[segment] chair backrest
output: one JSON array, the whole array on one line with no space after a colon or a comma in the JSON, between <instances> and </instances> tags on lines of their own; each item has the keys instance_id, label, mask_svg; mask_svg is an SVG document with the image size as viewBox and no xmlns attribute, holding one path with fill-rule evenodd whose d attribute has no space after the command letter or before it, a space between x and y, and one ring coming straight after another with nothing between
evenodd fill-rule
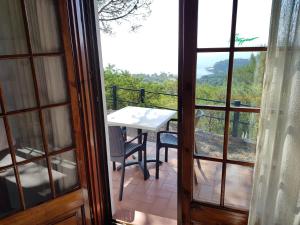
<instances>
[{"instance_id":1,"label":"chair backrest","mask_svg":"<svg viewBox=\"0 0 300 225\"><path fill-rule=\"evenodd\" d=\"M204 114L204 112L203 111L198 109L195 114L195 129L197 125L200 120L200 119ZM199 153L198 148L196 142L196 138L195 141L195 152L198 153Z\"/></svg>"},{"instance_id":2,"label":"chair backrest","mask_svg":"<svg viewBox=\"0 0 300 225\"><path fill-rule=\"evenodd\" d=\"M110 149L110 153L111 157L120 157L124 156L124 147L125 143L122 132L121 127L117 126L110 126L108 127L109 131L109 137Z\"/></svg>"},{"instance_id":3,"label":"chair backrest","mask_svg":"<svg viewBox=\"0 0 300 225\"><path fill-rule=\"evenodd\" d=\"M204 114L203 111L198 109L196 112L195 117L195 127L196 127L200 119Z\"/></svg>"}]
</instances>

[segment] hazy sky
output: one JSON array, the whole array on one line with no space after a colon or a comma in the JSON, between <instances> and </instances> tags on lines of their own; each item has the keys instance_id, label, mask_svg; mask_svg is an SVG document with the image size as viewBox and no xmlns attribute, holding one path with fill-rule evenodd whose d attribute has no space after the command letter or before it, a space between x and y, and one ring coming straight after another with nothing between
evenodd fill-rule
<instances>
[{"instance_id":1,"label":"hazy sky","mask_svg":"<svg viewBox=\"0 0 300 225\"><path fill-rule=\"evenodd\" d=\"M169 72L177 75L178 47L178 0L153 0L151 15L146 20L142 22L142 27L135 32L130 32L127 24L114 26L114 35L101 34L102 50L104 65L111 64L115 64L117 68L128 70L133 73L150 73ZM230 31L232 0L199 0L198 40L198 47L228 47L229 43ZM243 46L255 45L260 46L267 43L270 13L271 0L239 0L237 27L237 32L239 36L245 38L258 37L256 40L243 44ZM213 61L207 57L207 62L201 62L208 66L212 66ZM220 58L216 53L216 58ZM205 56L200 58L205 60Z\"/></svg>"}]
</instances>

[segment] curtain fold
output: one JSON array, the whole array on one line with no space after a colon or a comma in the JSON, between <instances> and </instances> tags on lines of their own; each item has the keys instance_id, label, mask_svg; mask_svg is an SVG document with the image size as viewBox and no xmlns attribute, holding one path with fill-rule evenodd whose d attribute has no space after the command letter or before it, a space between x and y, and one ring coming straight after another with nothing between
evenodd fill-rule
<instances>
[{"instance_id":1,"label":"curtain fold","mask_svg":"<svg viewBox=\"0 0 300 225\"><path fill-rule=\"evenodd\" d=\"M300 12L300 0L273 0L270 31L269 49L267 59L267 63L265 75L259 132L258 138L256 162L254 177L254 183L249 216L249 225L300 225Z\"/></svg>"}]
</instances>

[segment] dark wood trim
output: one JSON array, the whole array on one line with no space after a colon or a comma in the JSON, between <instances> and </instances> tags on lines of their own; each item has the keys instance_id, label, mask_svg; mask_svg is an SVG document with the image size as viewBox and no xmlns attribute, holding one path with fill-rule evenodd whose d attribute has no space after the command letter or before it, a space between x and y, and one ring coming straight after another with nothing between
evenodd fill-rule
<instances>
[{"instance_id":1,"label":"dark wood trim","mask_svg":"<svg viewBox=\"0 0 300 225\"><path fill-rule=\"evenodd\" d=\"M223 158L225 161L227 160L228 144L229 129L230 121L230 113L229 109L231 104L231 94L232 84L234 57L235 35L236 28L237 8L238 0L233 0L232 11L231 29L230 44L229 59L228 72L227 83L226 102L225 121L224 132L223 153ZM226 175L226 164L227 163L223 162L222 167L222 178L221 187L220 206L224 206L225 193Z\"/></svg>"},{"instance_id":2,"label":"dark wood trim","mask_svg":"<svg viewBox=\"0 0 300 225\"><path fill-rule=\"evenodd\" d=\"M110 200L109 182L106 151L105 128L105 116L103 111L102 92L101 87L102 83L101 78L103 74L100 69L98 50L97 31L95 22L94 5L93 0L84 1L76 0L69 0L70 13L72 13L70 26L74 42L76 65L76 72L78 76L79 103L82 107L81 114L81 121L83 130L84 144L86 151L86 166L88 179L87 183L93 223L96 224L109 224L112 220Z\"/></svg>"},{"instance_id":3,"label":"dark wood trim","mask_svg":"<svg viewBox=\"0 0 300 225\"><path fill-rule=\"evenodd\" d=\"M201 221L201 223L205 224L206 225L214 225L218 224L227 225L243 225L247 224L248 217L248 213L246 212L236 210L228 209L225 207L214 206L210 204L209 206L206 206L206 204L202 202L200 207L198 203L194 203L191 207L191 220L196 222Z\"/></svg>"},{"instance_id":4,"label":"dark wood trim","mask_svg":"<svg viewBox=\"0 0 300 225\"><path fill-rule=\"evenodd\" d=\"M258 113L260 113L260 108L254 107L236 107L228 106L230 107L222 106L204 105L195 105L196 110L197 109L210 110L222 111L226 111L241 112Z\"/></svg>"},{"instance_id":5,"label":"dark wood trim","mask_svg":"<svg viewBox=\"0 0 300 225\"><path fill-rule=\"evenodd\" d=\"M180 0L180 6L181 10L180 14L181 18L180 25L180 32L182 33L180 37L180 49L179 64L180 68L178 76L179 76L179 113L179 152L181 155L179 158L179 169L178 167L180 184L178 191L180 193L178 201L182 203L181 207L182 213L180 220L179 220L181 224L186 225L191 224L190 211L190 204L192 200L193 173L193 169L194 135L194 120L193 120L195 112L194 108L195 102L195 87L196 77L197 51L197 30L198 0Z\"/></svg>"},{"instance_id":6,"label":"dark wood trim","mask_svg":"<svg viewBox=\"0 0 300 225\"><path fill-rule=\"evenodd\" d=\"M194 159L198 159L217 162L224 163L222 162L227 163L238 165L252 167L254 167L254 163L252 162L240 161L227 159L225 160L220 158L216 158L204 156L199 155L195 154L193 156Z\"/></svg>"},{"instance_id":7,"label":"dark wood trim","mask_svg":"<svg viewBox=\"0 0 300 225\"><path fill-rule=\"evenodd\" d=\"M28 58L32 56L34 57L47 56L63 56L64 54L64 52L53 52L49 53L38 53L26 54L22 54L6 55L0 55L0 60L17 59L24 58Z\"/></svg>"},{"instance_id":8,"label":"dark wood trim","mask_svg":"<svg viewBox=\"0 0 300 225\"><path fill-rule=\"evenodd\" d=\"M27 112L31 112L40 110L52 108L61 106L65 106L70 105L70 102L64 102L60 103L57 103L43 106L30 108L19 110L11 111L0 114L0 117L3 117L5 115L7 116L14 115Z\"/></svg>"},{"instance_id":9,"label":"dark wood trim","mask_svg":"<svg viewBox=\"0 0 300 225\"><path fill-rule=\"evenodd\" d=\"M31 69L34 87L35 96L38 109L39 120L41 128L43 147L46 157L45 159L48 170L49 179L52 196L52 200L53 199L57 196L56 195L53 178L52 174L52 170L50 160L48 157L48 143L47 136L45 132L45 127L43 115L42 111L40 107L41 105L40 100L40 96L38 87L38 83L36 73L33 56L32 45L30 37L30 33L27 13L25 5L25 0L21 0L22 13L23 15L25 32L27 41L27 45L30 56L29 58L30 62Z\"/></svg>"},{"instance_id":10,"label":"dark wood trim","mask_svg":"<svg viewBox=\"0 0 300 225\"><path fill-rule=\"evenodd\" d=\"M12 225L12 224L16 225L41 224L50 224L55 218L59 218L63 215L65 215L79 208L83 207L84 203L83 199L84 193L81 189L71 193L42 204L40 205L15 214L5 219L1 220L1 225Z\"/></svg>"},{"instance_id":11,"label":"dark wood trim","mask_svg":"<svg viewBox=\"0 0 300 225\"><path fill-rule=\"evenodd\" d=\"M7 139L11 156L13 165L13 167L16 179L16 183L18 188L18 193L21 206L21 209L24 210L26 209L25 204L25 200L23 190L21 186L20 178L16 164L17 163L16 158L15 148L14 148L12 135L7 117L5 116L4 115L3 120L4 126L6 131ZM1 83L0 85L0 97L1 109L4 114L6 113L6 107L5 102L3 96Z\"/></svg>"},{"instance_id":12,"label":"dark wood trim","mask_svg":"<svg viewBox=\"0 0 300 225\"><path fill-rule=\"evenodd\" d=\"M248 52L263 51L267 51L267 47L233 47L233 49L236 52ZM219 52L230 52L230 51L232 48L230 47L226 47L224 48L197 48L197 52L200 53Z\"/></svg>"}]
</instances>

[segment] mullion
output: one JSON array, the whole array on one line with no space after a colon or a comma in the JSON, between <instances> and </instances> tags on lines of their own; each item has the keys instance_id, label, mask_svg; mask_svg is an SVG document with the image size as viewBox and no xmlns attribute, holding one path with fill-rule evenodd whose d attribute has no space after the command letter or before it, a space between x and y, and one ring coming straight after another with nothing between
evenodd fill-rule
<instances>
[{"instance_id":1,"label":"mullion","mask_svg":"<svg viewBox=\"0 0 300 225\"><path fill-rule=\"evenodd\" d=\"M63 56L64 54L64 52L51 52L47 53L39 53L25 54L21 54L5 55L0 55L0 60L14 59L25 58L30 58L31 56L35 57L46 56Z\"/></svg>"},{"instance_id":2,"label":"mullion","mask_svg":"<svg viewBox=\"0 0 300 225\"><path fill-rule=\"evenodd\" d=\"M7 138L9 149L11 156L13 164L12 166L14 170L16 181L16 182L18 189L19 199L21 204L22 210L26 210L25 201L23 190L21 185L19 173L18 173L16 157L15 151L13 143L13 139L11 133L9 124L8 120L6 116L4 116L3 119L4 124ZM5 114L6 110L5 104L2 91L2 87L0 85L0 99L1 109L4 114Z\"/></svg>"},{"instance_id":3,"label":"mullion","mask_svg":"<svg viewBox=\"0 0 300 225\"><path fill-rule=\"evenodd\" d=\"M235 160L228 160L230 159L224 160L225 159L211 157L205 156L194 154L193 157L193 159L197 159L209 161L218 162L222 163L225 162L227 164L232 164L244 166L251 167L253 168L254 167L254 163L250 162Z\"/></svg>"},{"instance_id":4,"label":"mullion","mask_svg":"<svg viewBox=\"0 0 300 225\"><path fill-rule=\"evenodd\" d=\"M15 115L28 112L34 112L40 110L53 108L61 106L68 106L70 105L70 101L66 101L68 102L57 103L43 106L30 108L19 110L12 111L0 114L0 118L4 116L13 115Z\"/></svg>"},{"instance_id":5,"label":"mullion","mask_svg":"<svg viewBox=\"0 0 300 225\"><path fill-rule=\"evenodd\" d=\"M21 0L22 11L24 20L25 33L26 35L30 61L32 73L34 84L35 95L37 103L39 118L41 129L43 145L46 157L46 162L48 171L50 186L52 194L52 196L53 200L56 196L55 190L52 173L52 170L49 157L48 156L48 142L45 131L45 128L43 115L41 107L39 93L38 89L38 85L35 68L34 63L34 57L32 51L32 46L30 36L29 25L28 20L25 3L25 0Z\"/></svg>"},{"instance_id":6,"label":"mullion","mask_svg":"<svg viewBox=\"0 0 300 225\"><path fill-rule=\"evenodd\" d=\"M224 111L229 110L231 112L247 112L256 113L260 113L260 108L252 107L231 107L230 105L229 109L225 106L221 106L205 105L195 105L195 109L213 110L220 111Z\"/></svg>"},{"instance_id":7,"label":"mullion","mask_svg":"<svg viewBox=\"0 0 300 225\"><path fill-rule=\"evenodd\" d=\"M231 32L230 40L229 59L228 71L227 84L226 100L225 109L225 121L224 132L223 153L223 158L224 160L222 164L222 176L221 187L220 206L224 206L226 178L226 166L228 147L229 126L230 120L231 91L232 87L233 66L234 60L235 35L236 31L237 10L238 4L238 0L233 0L232 11Z\"/></svg>"},{"instance_id":8,"label":"mullion","mask_svg":"<svg viewBox=\"0 0 300 225\"><path fill-rule=\"evenodd\" d=\"M225 48L197 48L197 53L202 53L219 52L230 52L230 51L232 48L231 47L227 47ZM264 52L262 51L267 51L267 47L233 47L233 49L236 52L244 52L255 51L259 51Z\"/></svg>"}]
</instances>

